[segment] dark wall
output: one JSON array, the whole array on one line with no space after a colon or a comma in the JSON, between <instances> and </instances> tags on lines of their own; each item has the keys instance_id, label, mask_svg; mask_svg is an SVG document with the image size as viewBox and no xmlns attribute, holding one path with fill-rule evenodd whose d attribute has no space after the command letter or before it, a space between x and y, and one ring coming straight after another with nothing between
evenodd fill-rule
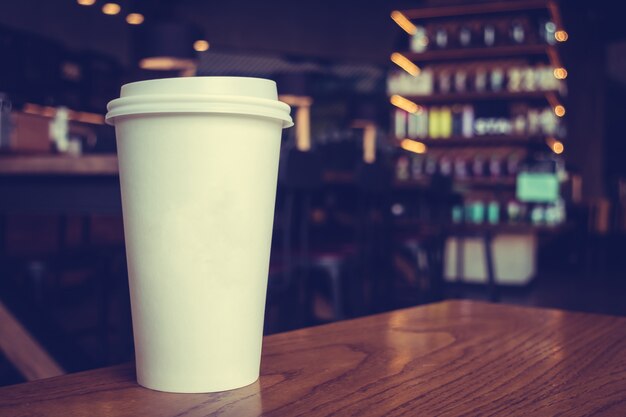
<instances>
[{"instance_id":1,"label":"dark wall","mask_svg":"<svg viewBox=\"0 0 626 417\"><path fill-rule=\"evenodd\" d=\"M605 194L604 173L605 138L604 133L605 81L605 47L602 33L596 30L599 16L594 7L586 0L574 0L563 5L562 12L565 26L569 34L569 39L561 48L565 67L568 71L567 83L569 92L566 102L568 135L566 145L566 160L571 167L583 175L583 196L590 198L600 197Z\"/></svg>"},{"instance_id":2,"label":"dark wall","mask_svg":"<svg viewBox=\"0 0 626 417\"><path fill-rule=\"evenodd\" d=\"M626 7L620 2L605 0L570 0L561 4L565 24L570 36L563 48L564 61L569 73L568 82L570 93L567 101L568 145L566 152L567 161L583 174L583 194L587 197L595 198L612 194L612 190L608 189L611 177L624 172L624 124L626 96L623 76L621 81L611 79L610 68L614 65L609 61L607 53L609 46L622 39L626 39L626 28L622 20Z\"/></svg>"},{"instance_id":3,"label":"dark wall","mask_svg":"<svg viewBox=\"0 0 626 417\"><path fill-rule=\"evenodd\" d=\"M0 11L0 24L11 28L18 29L50 38L74 50L81 50L85 49L94 50L112 56L122 63L130 65L129 27L121 16L107 16L102 14L99 7L86 7L77 5L74 0L2 0Z\"/></svg>"},{"instance_id":4,"label":"dark wall","mask_svg":"<svg viewBox=\"0 0 626 417\"><path fill-rule=\"evenodd\" d=\"M330 0L308 1L278 0L270 1L236 0L232 1L190 1L181 3L178 8L181 15L205 28L209 41L217 48L231 48L250 51L262 51L286 53L290 54L377 63L387 63L397 29L389 17L392 9L401 2L380 0L358 1L344 1Z\"/></svg>"},{"instance_id":5,"label":"dark wall","mask_svg":"<svg viewBox=\"0 0 626 417\"><path fill-rule=\"evenodd\" d=\"M167 10L167 14L196 24L204 30L211 45L218 49L281 53L378 63L387 63L396 29L389 16L392 8L418 2L371 0L366 2L349 0L294 1L290 0L257 1L253 0L211 1L188 0L176 1L152 0L137 4L151 14L160 9ZM74 49L93 49L110 55L127 65L131 65L130 31L122 16L105 16L100 11L101 1L90 7L78 6L74 0L10 0L3 1L0 16L0 24L47 36ZM122 7L130 2L121 1Z\"/></svg>"}]
</instances>

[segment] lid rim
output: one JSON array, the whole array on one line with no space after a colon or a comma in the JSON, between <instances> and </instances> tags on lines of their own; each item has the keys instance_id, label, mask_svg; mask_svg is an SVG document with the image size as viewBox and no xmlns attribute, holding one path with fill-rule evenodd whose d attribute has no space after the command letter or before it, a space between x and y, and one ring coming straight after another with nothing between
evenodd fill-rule
<instances>
[{"instance_id":1,"label":"lid rim","mask_svg":"<svg viewBox=\"0 0 626 417\"><path fill-rule=\"evenodd\" d=\"M179 103L170 103L166 106L161 103L156 103L152 106L143 103L135 105L127 105L120 108L110 110L105 117L105 122L110 125L115 125L115 119L127 116L132 116L162 114L222 114L243 115L274 119L282 122L283 128L287 128L293 126L293 122L288 112L277 109L265 108L257 106L246 106L239 103L232 103L230 104L221 102L213 103L205 103L201 107L194 103Z\"/></svg>"},{"instance_id":2,"label":"lid rim","mask_svg":"<svg viewBox=\"0 0 626 417\"><path fill-rule=\"evenodd\" d=\"M207 113L255 115L277 119L283 121L283 129L294 125L290 113L291 107L282 101L263 98L229 95L159 94L141 95L122 97L110 101L107 106L108 111L105 117L105 122L110 125L114 125L116 118L127 115L178 113Z\"/></svg>"},{"instance_id":3,"label":"lid rim","mask_svg":"<svg viewBox=\"0 0 626 417\"><path fill-rule=\"evenodd\" d=\"M253 115L281 120L284 128L293 125L289 105L278 100L276 82L269 79L252 77L212 76L182 78L170 78L132 82L122 86L120 97L108 102L105 120L107 124L114 125L116 118L127 115L178 113L227 113Z\"/></svg>"}]
</instances>

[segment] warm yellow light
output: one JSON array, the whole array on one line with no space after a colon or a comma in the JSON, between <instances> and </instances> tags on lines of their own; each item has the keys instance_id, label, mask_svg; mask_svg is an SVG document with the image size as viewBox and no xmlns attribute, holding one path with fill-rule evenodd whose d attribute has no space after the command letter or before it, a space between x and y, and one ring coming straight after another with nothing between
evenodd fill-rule
<instances>
[{"instance_id":1,"label":"warm yellow light","mask_svg":"<svg viewBox=\"0 0 626 417\"><path fill-rule=\"evenodd\" d=\"M208 50L210 45L209 44L206 40L199 40L195 41L193 46L195 51L199 52L203 52Z\"/></svg>"},{"instance_id":2,"label":"warm yellow light","mask_svg":"<svg viewBox=\"0 0 626 417\"><path fill-rule=\"evenodd\" d=\"M550 137L546 139L547 146L548 145L555 154L559 154L563 153L564 149L564 147L563 143L556 139L551 137Z\"/></svg>"},{"instance_id":3,"label":"warm yellow light","mask_svg":"<svg viewBox=\"0 0 626 417\"><path fill-rule=\"evenodd\" d=\"M37 115L47 117L54 117L56 114L56 108L49 106L43 106L35 104L30 103L26 103L23 108L23 112L25 113Z\"/></svg>"},{"instance_id":4,"label":"warm yellow light","mask_svg":"<svg viewBox=\"0 0 626 417\"><path fill-rule=\"evenodd\" d=\"M565 42L568 38L568 33L564 30L557 30L554 35L556 40L559 42Z\"/></svg>"},{"instance_id":5,"label":"warm yellow light","mask_svg":"<svg viewBox=\"0 0 626 417\"><path fill-rule=\"evenodd\" d=\"M562 79L560 80L567 78L568 73L566 69L561 67L554 69L553 73L556 79Z\"/></svg>"},{"instance_id":6,"label":"warm yellow light","mask_svg":"<svg viewBox=\"0 0 626 417\"><path fill-rule=\"evenodd\" d=\"M397 52L393 52L391 56L391 61L400 67L404 70L411 75L416 76L421 72L420 68L407 58L403 55Z\"/></svg>"},{"instance_id":7,"label":"warm yellow light","mask_svg":"<svg viewBox=\"0 0 626 417\"><path fill-rule=\"evenodd\" d=\"M121 8L119 4L115 3L105 3L102 8L102 12L107 15L117 15L121 10Z\"/></svg>"},{"instance_id":8,"label":"warm yellow light","mask_svg":"<svg viewBox=\"0 0 626 417\"><path fill-rule=\"evenodd\" d=\"M565 149L565 145L564 147L562 142L554 138L546 138L546 143L551 150L552 148L552 152L553 152L558 155L562 154Z\"/></svg>"},{"instance_id":9,"label":"warm yellow light","mask_svg":"<svg viewBox=\"0 0 626 417\"><path fill-rule=\"evenodd\" d=\"M296 147L299 151L303 152L307 152L311 150L311 145L310 110L310 106L302 106L296 108L294 123L296 131Z\"/></svg>"},{"instance_id":10,"label":"warm yellow light","mask_svg":"<svg viewBox=\"0 0 626 417\"><path fill-rule=\"evenodd\" d=\"M143 23L144 21L144 17L142 14L138 13L131 13L126 16L126 20L128 24L135 25L139 25Z\"/></svg>"},{"instance_id":11,"label":"warm yellow light","mask_svg":"<svg viewBox=\"0 0 626 417\"><path fill-rule=\"evenodd\" d=\"M279 95L279 100L291 106L297 107L304 106L311 106L313 102L312 98L307 96L285 95Z\"/></svg>"},{"instance_id":12,"label":"warm yellow light","mask_svg":"<svg viewBox=\"0 0 626 417\"><path fill-rule=\"evenodd\" d=\"M85 123L104 125L104 116L97 114L93 113L81 112L74 112L74 120Z\"/></svg>"},{"instance_id":13,"label":"warm yellow light","mask_svg":"<svg viewBox=\"0 0 626 417\"><path fill-rule=\"evenodd\" d=\"M415 153L420 154L426 153L427 149L426 145L424 143L416 141L406 138L401 141L400 145L402 149Z\"/></svg>"},{"instance_id":14,"label":"warm yellow light","mask_svg":"<svg viewBox=\"0 0 626 417\"><path fill-rule=\"evenodd\" d=\"M566 111L563 105L558 105L554 107L554 111L555 115L559 117L563 117L565 115Z\"/></svg>"},{"instance_id":15,"label":"warm yellow light","mask_svg":"<svg viewBox=\"0 0 626 417\"><path fill-rule=\"evenodd\" d=\"M397 95L392 95L390 99L391 104L397 107L410 113L419 113L423 110L421 106L401 96Z\"/></svg>"},{"instance_id":16,"label":"warm yellow light","mask_svg":"<svg viewBox=\"0 0 626 417\"><path fill-rule=\"evenodd\" d=\"M104 124L104 116L99 114L84 112L79 112L71 110L68 110L68 116L69 120L93 124ZM43 106L31 103L26 103L21 110L25 113L48 117L55 117L57 110L55 107L47 106Z\"/></svg>"},{"instance_id":17,"label":"warm yellow light","mask_svg":"<svg viewBox=\"0 0 626 417\"><path fill-rule=\"evenodd\" d=\"M90 6L94 4L95 4L95 0L77 0L77 2L79 5L86 6Z\"/></svg>"},{"instance_id":18,"label":"warm yellow light","mask_svg":"<svg viewBox=\"0 0 626 417\"><path fill-rule=\"evenodd\" d=\"M393 11L391 14L391 18L406 32L410 35L416 34L417 29L415 25L399 11Z\"/></svg>"},{"instance_id":19,"label":"warm yellow light","mask_svg":"<svg viewBox=\"0 0 626 417\"><path fill-rule=\"evenodd\" d=\"M185 59L169 57L150 57L142 59L139 63L140 68L144 69L155 70L186 70L195 67L195 62L190 59Z\"/></svg>"},{"instance_id":20,"label":"warm yellow light","mask_svg":"<svg viewBox=\"0 0 626 417\"><path fill-rule=\"evenodd\" d=\"M366 163L371 164L376 161L376 125L370 122L369 124L364 127L363 138L363 161Z\"/></svg>"}]
</instances>

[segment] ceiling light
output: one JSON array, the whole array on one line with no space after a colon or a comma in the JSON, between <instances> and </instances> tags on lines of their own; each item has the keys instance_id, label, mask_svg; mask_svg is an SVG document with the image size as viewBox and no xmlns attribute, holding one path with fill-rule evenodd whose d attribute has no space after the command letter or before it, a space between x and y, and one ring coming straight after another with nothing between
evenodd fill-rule
<instances>
[{"instance_id":1,"label":"ceiling light","mask_svg":"<svg viewBox=\"0 0 626 417\"><path fill-rule=\"evenodd\" d=\"M399 11L393 11L391 14L391 18L406 32L410 35L416 34L417 28L404 14Z\"/></svg>"},{"instance_id":2,"label":"ceiling light","mask_svg":"<svg viewBox=\"0 0 626 417\"><path fill-rule=\"evenodd\" d=\"M194 42L202 36L192 26L179 22L165 22L151 20L137 27L133 35L135 58L141 68L151 70L188 70L196 67L197 53L193 49Z\"/></svg>"},{"instance_id":3,"label":"ceiling light","mask_svg":"<svg viewBox=\"0 0 626 417\"><path fill-rule=\"evenodd\" d=\"M139 65L140 68L150 70L183 70L195 67L195 61L191 59L188 59L162 56L164 57L151 57L145 58L140 60Z\"/></svg>"},{"instance_id":4,"label":"ceiling light","mask_svg":"<svg viewBox=\"0 0 626 417\"><path fill-rule=\"evenodd\" d=\"M403 55L395 51L391 56L391 61L403 69L411 75L416 76L421 72L420 68L407 58Z\"/></svg>"},{"instance_id":5,"label":"ceiling light","mask_svg":"<svg viewBox=\"0 0 626 417\"><path fill-rule=\"evenodd\" d=\"M144 17L142 14L138 13L131 13L126 16L126 21L128 24L135 25L139 25L144 22Z\"/></svg>"},{"instance_id":6,"label":"ceiling light","mask_svg":"<svg viewBox=\"0 0 626 417\"><path fill-rule=\"evenodd\" d=\"M400 144L401 148L408 151L415 153L420 154L426 153L427 149L426 145L424 143L412 140L407 138L408 139L403 139Z\"/></svg>"},{"instance_id":7,"label":"ceiling light","mask_svg":"<svg viewBox=\"0 0 626 417\"><path fill-rule=\"evenodd\" d=\"M102 12L107 15L117 15L121 10L121 8L119 4L115 3L105 3L102 8Z\"/></svg>"},{"instance_id":8,"label":"ceiling light","mask_svg":"<svg viewBox=\"0 0 626 417\"><path fill-rule=\"evenodd\" d=\"M391 104L397 107L410 113L418 113L422 111L422 107L415 103L401 96L397 95L392 95L390 99Z\"/></svg>"},{"instance_id":9,"label":"ceiling light","mask_svg":"<svg viewBox=\"0 0 626 417\"><path fill-rule=\"evenodd\" d=\"M557 30L554 35L556 40L559 42L565 42L568 38L568 33L564 30Z\"/></svg>"},{"instance_id":10,"label":"ceiling light","mask_svg":"<svg viewBox=\"0 0 626 417\"><path fill-rule=\"evenodd\" d=\"M564 116L566 112L564 106L560 105L558 105L554 107L554 111L555 115L559 117L563 117Z\"/></svg>"},{"instance_id":11,"label":"ceiling light","mask_svg":"<svg viewBox=\"0 0 626 417\"><path fill-rule=\"evenodd\" d=\"M210 45L209 44L206 40L196 40L193 45L194 50L198 52L203 52L208 50Z\"/></svg>"},{"instance_id":12,"label":"ceiling light","mask_svg":"<svg viewBox=\"0 0 626 417\"><path fill-rule=\"evenodd\" d=\"M560 79L562 79L561 80L566 78L568 74L566 69L561 67L559 68L555 68L553 72L555 78Z\"/></svg>"}]
</instances>

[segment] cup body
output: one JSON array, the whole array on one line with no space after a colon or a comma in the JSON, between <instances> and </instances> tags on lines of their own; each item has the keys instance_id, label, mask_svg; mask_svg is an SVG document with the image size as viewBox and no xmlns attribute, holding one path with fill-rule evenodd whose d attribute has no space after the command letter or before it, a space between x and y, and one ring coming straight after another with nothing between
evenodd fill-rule
<instances>
[{"instance_id":1,"label":"cup body","mask_svg":"<svg viewBox=\"0 0 626 417\"><path fill-rule=\"evenodd\" d=\"M116 116L115 120L132 312L138 383L148 388L171 392L213 392L242 387L255 381L259 377L264 311L274 211L281 131L286 122L275 118L230 112L153 112Z\"/></svg>"}]
</instances>

